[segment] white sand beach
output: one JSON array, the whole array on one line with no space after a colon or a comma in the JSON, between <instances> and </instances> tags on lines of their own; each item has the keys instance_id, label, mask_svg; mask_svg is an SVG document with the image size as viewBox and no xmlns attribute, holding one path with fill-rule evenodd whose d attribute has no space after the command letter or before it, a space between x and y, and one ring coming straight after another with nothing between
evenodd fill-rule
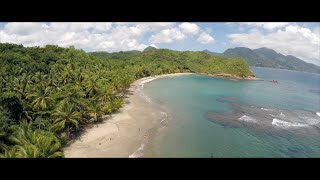
<instances>
[{"instance_id":1,"label":"white sand beach","mask_svg":"<svg viewBox=\"0 0 320 180\"><path fill-rule=\"evenodd\" d=\"M174 74L167 74L143 78L136 81L130 87L128 96L125 100L125 103L118 113L113 114L111 118L106 118L103 122L85 130L85 132L76 140L68 146L64 148L64 153L66 158L85 157L145 157L152 156L152 153L148 145L154 135L154 131L168 116L166 112L154 103L152 101L149 97L144 94L141 90L143 88L144 84L159 78L193 74L194 73L176 73Z\"/></svg>"}]
</instances>

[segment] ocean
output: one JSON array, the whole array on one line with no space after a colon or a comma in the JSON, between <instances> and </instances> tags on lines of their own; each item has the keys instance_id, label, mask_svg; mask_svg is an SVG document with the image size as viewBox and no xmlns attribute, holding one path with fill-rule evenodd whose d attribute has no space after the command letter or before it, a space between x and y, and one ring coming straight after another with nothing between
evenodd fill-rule
<instances>
[{"instance_id":1,"label":"ocean","mask_svg":"<svg viewBox=\"0 0 320 180\"><path fill-rule=\"evenodd\" d=\"M259 79L254 81L218 78L201 75L189 75L157 79L144 85L143 91L153 102L165 107L168 117L152 143L152 150L155 157L320 157L320 75L286 70L251 67L251 69ZM278 83L270 82L275 79Z\"/></svg>"}]
</instances>

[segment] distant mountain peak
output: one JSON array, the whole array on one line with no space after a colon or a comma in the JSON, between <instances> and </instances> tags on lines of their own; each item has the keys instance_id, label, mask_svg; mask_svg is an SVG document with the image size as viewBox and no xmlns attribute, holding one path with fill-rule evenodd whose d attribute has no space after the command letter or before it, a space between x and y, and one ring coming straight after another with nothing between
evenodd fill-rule
<instances>
[{"instance_id":1,"label":"distant mountain peak","mask_svg":"<svg viewBox=\"0 0 320 180\"><path fill-rule=\"evenodd\" d=\"M262 47L261 48L253 49L253 51L257 52L261 52L268 53L271 54L269 53L276 54L281 54L272 49L266 47Z\"/></svg>"},{"instance_id":2,"label":"distant mountain peak","mask_svg":"<svg viewBox=\"0 0 320 180\"><path fill-rule=\"evenodd\" d=\"M149 46L142 51L144 52L154 50L158 49L152 46Z\"/></svg>"}]
</instances>

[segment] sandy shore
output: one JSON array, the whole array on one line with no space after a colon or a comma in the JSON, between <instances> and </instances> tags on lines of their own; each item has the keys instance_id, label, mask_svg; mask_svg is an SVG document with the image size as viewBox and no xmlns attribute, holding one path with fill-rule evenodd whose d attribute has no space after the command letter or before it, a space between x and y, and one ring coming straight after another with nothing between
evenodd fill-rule
<instances>
[{"instance_id":1,"label":"sandy shore","mask_svg":"<svg viewBox=\"0 0 320 180\"><path fill-rule=\"evenodd\" d=\"M129 93L125 99L125 103L118 113L113 114L111 118L104 117L106 118L102 123L94 125L93 127L86 129L82 135L68 146L64 148L64 153L66 158L79 157L153 157L153 154L151 146L152 141L156 135L157 130L169 119L169 116L165 109L158 104L153 102L149 97L144 94L142 90L144 86L144 84L156 79L184 75L189 75L195 73L176 73L174 74L166 74L142 78L134 82L129 89ZM234 76L228 76L224 74L214 76L219 77L225 77L234 78Z\"/></svg>"},{"instance_id":2,"label":"sandy shore","mask_svg":"<svg viewBox=\"0 0 320 180\"><path fill-rule=\"evenodd\" d=\"M91 128L86 129L79 139L73 142L68 146L64 148L64 153L66 158L79 157L152 157L152 150L149 148L151 140L155 134L157 128L169 118L166 112L141 91L145 83L146 83L159 78L169 77L192 74L194 73L175 73L143 78L136 81L130 87L128 96L125 100L125 105L121 108L119 113L113 114L111 118L104 121L100 124L95 125Z\"/></svg>"}]
</instances>

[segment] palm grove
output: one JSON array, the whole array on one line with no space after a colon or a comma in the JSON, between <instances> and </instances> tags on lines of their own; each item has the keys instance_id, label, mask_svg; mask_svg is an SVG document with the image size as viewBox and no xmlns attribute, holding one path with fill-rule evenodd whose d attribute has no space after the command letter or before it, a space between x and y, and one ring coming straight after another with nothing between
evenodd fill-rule
<instances>
[{"instance_id":1,"label":"palm grove","mask_svg":"<svg viewBox=\"0 0 320 180\"><path fill-rule=\"evenodd\" d=\"M50 45L43 47L25 47L21 45L0 43L0 157L13 158L29 158L64 157L61 148L83 130L86 126L100 121L120 108L127 90L132 82L139 78L161 74L184 72L190 72L210 74L225 73L236 75L242 77L250 76L251 72L243 59L218 57L208 55L202 52L186 51L182 52L164 49L147 48L144 52L134 51L111 53L101 52L87 53L82 50L77 50L72 47L66 48Z\"/></svg>"}]
</instances>

